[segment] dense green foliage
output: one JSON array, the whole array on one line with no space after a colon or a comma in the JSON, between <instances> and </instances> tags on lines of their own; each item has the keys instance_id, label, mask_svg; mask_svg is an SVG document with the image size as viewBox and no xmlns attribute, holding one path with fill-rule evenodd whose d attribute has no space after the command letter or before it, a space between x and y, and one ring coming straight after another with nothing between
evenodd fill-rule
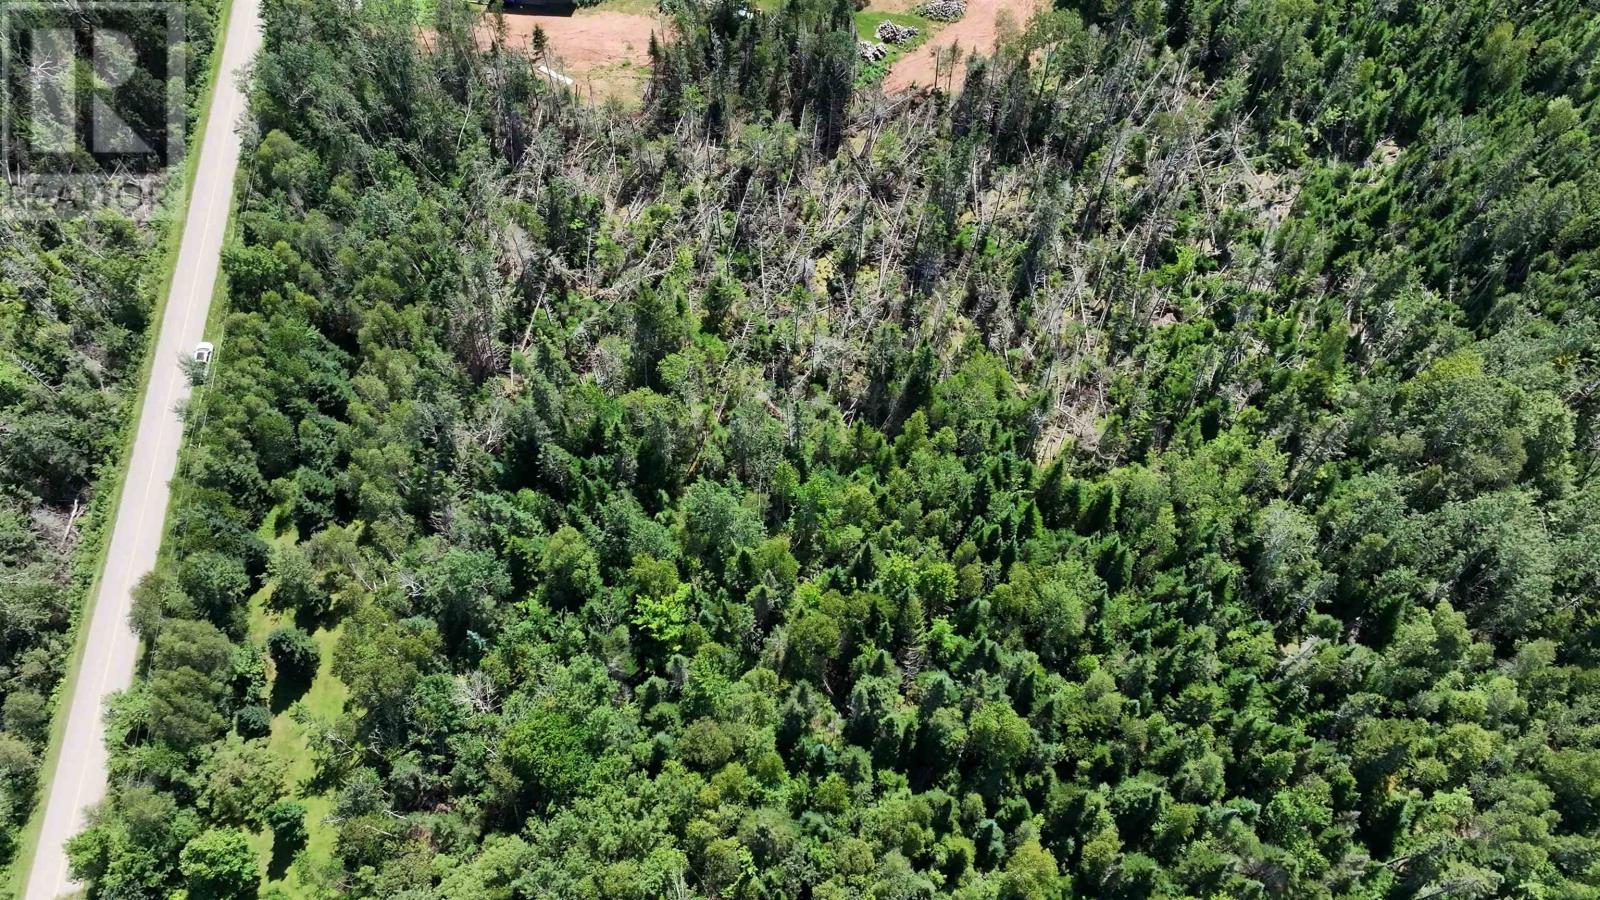
<instances>
[{"instance_id":1,"label":"dense green foliage","mask_svg":"<svg viewBox=\"0 0 1600 900\"><path fill-rule=\"evenodd\" d=\"M114 465L134 396L130 382L145 351L145 331L160 283L160 241L167 220L160 209L103 210L58 219L15 205L9 186L20 173L99 171L88 155L37 156L28 151L28 103L7 102L6 185L0 185L0 884L14 853L17 830L32 809L56 689L70 650L69 630L98 560L98 536L109 513L108 495L96 491L103 465ZM184 22L189 32L187 85L198 94L210 54L215 2L188 3ZM162 88L134 78L121 88L115 107L143 130L166 114ZM64 6L8 10L4 41L16 41L35 14L58 28L65 14L82 24L97 13L88 6ZM162 27L155 41L165 47L165 16L136 18ZM157 194L168 180L151 173L145 186ZM22 65L7 65L4 77L18 79ZM92 73L83 72L84 97Z\"/></svg>"},{"instance_id":2,"label":"dense green foliage","mask_svg":"<svg viewBox=\"0 0 1600 900\"><path fill-rule=\"evenodd\" d=\"M255 89L251 187L226 264L233 288L226 349L178 495L170 563L142 587L136 619L150 649L149 674L115 709L118 781L95 826L73 844L76 868L103 897L254 896L242 834L274 835L309 895L398 898L625 897L1584 898L1600 896L1600 530L1595 455L1600 20L1591 6L1326 2L1137 3L1055 11L969 73L957 97L854 97L848 10L826 0L795 0L776 13L684 12L678 39L659 45L643 115L575 107L509 51L478 48L448 3L427 46L383 3L273 0ZM332 814L311 822L261 733L263 710L317 664L310 629L342 626L331 671L350 691L344 717L290 711L312 732L317 777L296 789L333 795ZM246 601L262 588L298 625L250 642ZM332 859L311 854L305 830L332 834Z\"/></svg>"}]
</instances>

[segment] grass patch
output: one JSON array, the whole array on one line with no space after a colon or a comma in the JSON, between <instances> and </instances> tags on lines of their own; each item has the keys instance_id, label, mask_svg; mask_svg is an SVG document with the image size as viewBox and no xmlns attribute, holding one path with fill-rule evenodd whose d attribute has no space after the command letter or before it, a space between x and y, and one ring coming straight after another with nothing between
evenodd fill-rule
<instances>
[{"instance_id":1,"label":"grass patch","mask_svg":"<svg viewBox=\"0 0 1600 900\"><path fill-rule=\"evenodd\" d=\"M343 715L348 689L332 672L332 660L342 626L317 629L311 634L320 654L318 669L306 693L288 708L273 717L268 738L268 749L287 764L288 796L305 804L308 841L297 862L282 871L272 871L272 833L265 829L253 837L252 845L259 855L263 889L274 888L292 897L306 895L308 887L299 880L302 866L314 871L327 867L334 859L335 829L324 824L333 807L334 797L308 788L316 773L304 728L291 717L294 706L303 706L317 720L332 720ZM274 586L269 582L251 600L249 638L260 645L277 626L292 622L292 616L270 610L266 605ZM293 544L297 538L292 528L277 535L279 511L275 510L261 525L261 536L273 544Z\"/></svg>"},{"instance_id":2,"label":"grass patch","mask_svg":"<svg viewBox=\"0 0 1600 900\"><path fill-rule=\"evenodd\" d=\"M921 33L909 43L914 45L926 39L930 30L944 23L937 23L913 13L895 12L868 9L855 12L854 19L857 30L863 39L876 40L876 30L879 24L885 21L890 21L900 25L918 28Z\"/></svg>"},{"instance_id":3,"label":"grass patch","mask_svg":"<svg viewBox=\"0 0 1600 900\"><path fill-rule=\"evenodd\" d=\"M587 9L599 12L607 12L628 14L644 16L655 16L661 14L659 3L655 0L601 0L603 1ZM580 15L586 10L580 10L578 14Z\"/></svg>"},{"instance_id":4,"label":"grass patch","mask_svg":"<svg viewBox=\"0 0 1600 900\"><path fill-rule=\"evenodd\" d=\"M316 775L304 729L291 718L292 706L273 718L268 741L269 750L288 763L288 795L301 801L306 807L307 843L301 855L304 864L314 869L324 868L334 860L335 829L324 823L333 809L334 797L325 793L308 792L307 786ZM296 704L305 706L315 719L332 720L343 714L347 688L331 671L333 653L343 626L330 629L319 628L312 634L321 656L317 672L308 691ZM272 835L264 829L253 841L259 855L264 887L279 887L292 896L299 896L306 890L299 877L299 866L290 866L275 879L269 871L272 855ZM258 601L252 607L253 633L258 622L263 637L279 624L279 617L266 611Z\"/></svg>"},{"instance_id":5,"label":"grass patch","mask_svg":"<svg viewBox=\"0 0 1600 900\"><path fill-rule=\"evenodd\" d=\"M889 52L884 59L863 65L857 73L856 86L861 87L877 83L883 80L891 66L902 57L930 39L945 23L937 22L912 13L892 12L869 9L855 12L854 22L858 40L877 42L877 27L885 21L918 29L918 35L899 45L884 44Z\"/></svg>"},{"instance_id":6,"label":"grass patch","mask_svg":"<svg viewBox=\"0 0 1600 900\"><path fill-rule=\"evenodd\" d=\"M171 218L162 223L165 231L159 255L159 283L144 340L144 354L133 382L136 386L119 447L106 463L91 505L83 548L92 575L71 626L72 646L64 673L51 698L52 716L46 752L40 766L32 813L18 836L17 851L0 881L9 885L10 896L22 897L37 849L44 809L42 804L58 767L67 717L82 665L88 631L83 625L92 619L109 549L110 538L138 430L167 302L175 276L179 249L220 71L233 0L221 0L217 11L216 34L194 118L181 175L168 186Z\"/></svg>"}]
</instances>

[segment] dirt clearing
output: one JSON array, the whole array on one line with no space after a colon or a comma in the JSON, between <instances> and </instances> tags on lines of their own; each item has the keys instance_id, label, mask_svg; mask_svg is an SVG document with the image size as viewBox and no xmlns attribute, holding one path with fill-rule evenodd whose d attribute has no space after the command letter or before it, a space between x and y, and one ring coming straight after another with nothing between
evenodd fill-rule
<instances>
[{"instance_id":1,"label":"dirt clearing","mask_svg":"<svg viewBox=\"0 0 1600 900\"><path fill-rule=\"evenodd\" d=\"M551 69L572 78L575 88L584 99L599 102L613 98L634 102L641 100L649 73L648 50L651 33L666 37L669 25L665 17L602 9L577 10L569 15L507 11L504 16L509 44L517 48L528 47L535 29L542 29L548 40L548 64Z\"/></svg>"},{"instance_id":2,"label":"dirt clearing","mask_svg":"<svg viewBox=\"0 0 1600 900\"><path fill-rule=\"evenodd\" d=\"M894 93L916 86L935 86L945 88L959 85L965 70L965 57L975 52L986 54L992 50L1003 29L1021 30L1040 5L1036 0L969 0L966 14L959 20L944 27L932 38L892 65L883 85L886 93ZM952 59L959 60L952 69Z\"/></svg>"}]
</instances>

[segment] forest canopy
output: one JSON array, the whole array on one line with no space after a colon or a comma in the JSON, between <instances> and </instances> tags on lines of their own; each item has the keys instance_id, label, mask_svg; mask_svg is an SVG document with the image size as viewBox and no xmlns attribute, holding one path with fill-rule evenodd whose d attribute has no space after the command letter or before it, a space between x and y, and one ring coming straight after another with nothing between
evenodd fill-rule
<instances>
[{"instance_id":1,"label":"forest canopy","mask_svg":"<svg viewBox=\"0 0 1600 900\"><path fill-rule=\"evenodd\" d=\"M656 43L643 110L581 105L465 5L441 1L422 41L407 3L269 0L229 280L224 346L175 493L169 553L135 600L145 675L113 708L114 789L71 855L94 896L468 898L1589 898L1600 896L1600 481L1596 480L1599 16L1592 4L1376 3L1351 0L1059 4L968 68L957 90L890 96L861 79L849 2L791 0L769 11L716 2L685 8Z\"/></svg>"}]
</instances>

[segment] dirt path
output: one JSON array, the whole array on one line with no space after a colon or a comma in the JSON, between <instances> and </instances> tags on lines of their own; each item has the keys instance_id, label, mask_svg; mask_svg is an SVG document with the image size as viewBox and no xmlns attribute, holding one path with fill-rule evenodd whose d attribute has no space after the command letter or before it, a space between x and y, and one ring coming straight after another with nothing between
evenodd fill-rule
<instances>
[{"instance_id":1,"label":"dirt path","mask_svg":"<svg viewBox=\"0 0 1600 900\"><path fill-rule=\"evenodd\" d=\"M964 58L974 52L987 53L992 50L1003 23L1018 30L1025 25L1039 4L1035 0L968 0L968 10L963 18L946 26L924 44L895 63L884 80L885 93L899 92L915 86L933 86L937 75L940 87L959 85L965 71ZM962 61L954 67L953 79L948 62L942 71L938 67L939 54L953 46L958 47Z\"/></svg>"}]
</instances>

